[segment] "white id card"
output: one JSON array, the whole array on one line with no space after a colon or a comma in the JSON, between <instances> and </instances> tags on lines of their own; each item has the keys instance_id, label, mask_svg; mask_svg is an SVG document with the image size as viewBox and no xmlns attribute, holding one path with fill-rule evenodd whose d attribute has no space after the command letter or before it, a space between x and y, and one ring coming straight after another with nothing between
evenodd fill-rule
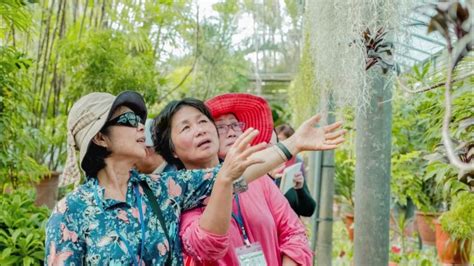
<instances>
[{"instance_id":1,"label":"white id card","mask_svg":"<svg viewBox=\"0 0 474 266\"><path fill-rule=\"evenodd\" d=\"M238 257L239 263L240 266L267 266L266 259L265 259L261 245L257 242L253 243L249 246L244 245L235 249L237 257Z\"/></svg>"}]
</instances>

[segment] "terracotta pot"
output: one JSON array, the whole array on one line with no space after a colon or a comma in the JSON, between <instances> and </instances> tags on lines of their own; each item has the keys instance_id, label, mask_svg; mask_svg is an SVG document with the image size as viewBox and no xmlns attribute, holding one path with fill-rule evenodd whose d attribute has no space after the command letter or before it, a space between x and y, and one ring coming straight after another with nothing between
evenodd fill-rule
<instances>
[{"instance_id":1,"label":"terracotta pot","mask_svg":"<svg viewBox=\"0 0 474 266\"><path fill-rule=\"evenodd\" d=\"M449 234L443 231L440 223L436 219L435 223L436 233L436 245L439 261L445 264L454 265L469 265L472 240L470 239L463 242L459 240L452 240Z\"/></svg>"},{"instance_id":2,"label":"terracotta pot","mask_svg":"<svg viewBox=\"0 0 474 266\"><path fill-rule=\"evenodd\" d=\"M55 206L57 199L58 191L59 175L62 173L54 171L47 175L43 177L39 183L35 185L36 191L36 195L35 204L38 206L46 205L50 210Z\"/></svg>"},{"instance_id":3,"label":"terracotta pot","mask_svg":"<svg viewBox=\"0 0 474 266\"><path fill-rule=\"evenodd\" d=\"M346 213L344 216L344 222L346 226L349 236L350 240L353 241L354 239L354 215L351 213Z\"/></svg>"},{"instance_id":4,"label":"terracotta pot","mask_svg":"<svg viewBox=\"0 0 474 266\"><path fill-rule=\"evenodd\" d=\"M416 224L421 238L424 245L430 245L434 246L436 243L436 237L435 226L434 222L437 218L440 215L437 213L433 213L416 211Z\"/></svg>"},{"instance_id":5,"label":"terracotta pot","mask_svg":"<svg viewBox=\"0 0 474 266\"><path fill-rule=\"evenodd\" d=\"M398 263L390 261L388 266L398 266Z\"/></svg>"}]
</instances>

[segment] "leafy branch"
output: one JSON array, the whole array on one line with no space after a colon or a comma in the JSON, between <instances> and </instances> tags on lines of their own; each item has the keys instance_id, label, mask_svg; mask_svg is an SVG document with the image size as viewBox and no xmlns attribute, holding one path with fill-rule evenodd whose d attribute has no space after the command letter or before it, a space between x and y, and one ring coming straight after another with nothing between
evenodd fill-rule
<instances>
[{"instance_id":1,"label":"leafy branch","mask_svg":"<svg viewBox=\"0 0 474 266\"><path fill-rule=\"evenodd\" d=\"M452 97L451 93L453 80L453 72L458 64L473 48L474 33L472 31L472 24L469 15L469 11L468 6L464 7L458 2L442 2L433 6L436 12L429 22L428 27L428 33L435 32L439 32L445 40L447 45L447 78L445 82L445 113L443 118L442 131L442 141L446 149L446 153L450 163L460 170L466 172L474 172L474 162L464 162L456 154L453 142L450 136L449 129L452 118ZM454 36L459 41L454 45L453 41Z\"/></svg>"}]
</instances>

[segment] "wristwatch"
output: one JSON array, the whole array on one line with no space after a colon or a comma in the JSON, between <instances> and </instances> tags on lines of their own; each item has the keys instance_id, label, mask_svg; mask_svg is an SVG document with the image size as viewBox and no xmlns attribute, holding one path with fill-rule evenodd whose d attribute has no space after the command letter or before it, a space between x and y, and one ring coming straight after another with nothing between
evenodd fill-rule
<instances>
[{"instance_id":1,"label":"wristwatch","mask_svg":"<svg viewBox=\"0 0 474 266\"><path fill-rule=\"evenodd\" d=\"M248 185L244 177L245 176L241 176L233 182L233 190L234 194L238 194L247 191L248 187Z\"/></svg>"}]
</instances>

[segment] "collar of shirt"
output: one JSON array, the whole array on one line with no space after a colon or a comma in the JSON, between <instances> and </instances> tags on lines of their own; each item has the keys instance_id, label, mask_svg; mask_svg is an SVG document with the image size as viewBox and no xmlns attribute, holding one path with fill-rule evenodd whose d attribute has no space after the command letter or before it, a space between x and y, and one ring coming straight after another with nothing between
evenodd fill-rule
<instances>
[{"instance_id":1,"label":"collar of shirt","mask_svg":"<svg viewBox=\"0 0 474 266\"><path fill-rule=\"evenodd\" d=\"M136 198L133 189L134 185L139 183L141 181L146 179L146 175L138 173L134 168L130 172L130 177L127 185L126 200L125 202L113 199L107 198L104 199L104 195L105 189L98 184L97 178L90 178L86 181L87 187L91 189L93 193L97 189L97 193L100 202L96 202L96 204L102 204L104 210L113 209L120 207L125 207L123 206L131 207L136 206ZM140 191L143 191L140 186Z\"/></svg>"}]
</instances>

